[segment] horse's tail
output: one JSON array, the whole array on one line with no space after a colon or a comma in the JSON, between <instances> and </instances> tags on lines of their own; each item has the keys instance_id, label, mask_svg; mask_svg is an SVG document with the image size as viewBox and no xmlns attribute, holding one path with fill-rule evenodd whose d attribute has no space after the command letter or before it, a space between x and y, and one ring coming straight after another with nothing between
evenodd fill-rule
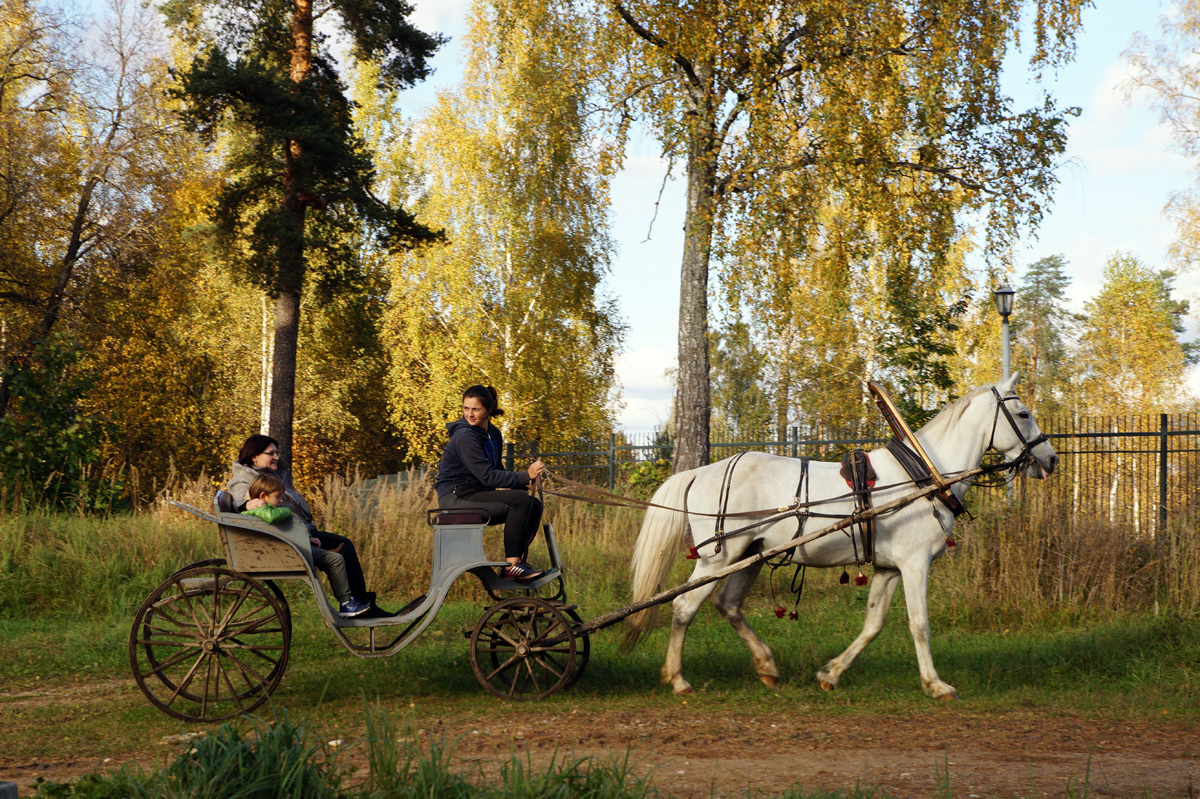
<instances>
[{"instance_id":1,"label":"horse's tail","mask_svg":"<svg viewBox=\"0 0 1200 799\"><path fill-rule=\"evenodd\" d=\"M687 528L687 515L684 510L687 492L696 476L692 470L670 476L653 495L651 502L660 507L647 508L635 546L631 563L632 579L632 604L637 604L659 592L674 563L674 557L678 553ZM658 605L630 614L624 640L624 649L632 648L656 620Z\"/></svg>"}]
</instances>

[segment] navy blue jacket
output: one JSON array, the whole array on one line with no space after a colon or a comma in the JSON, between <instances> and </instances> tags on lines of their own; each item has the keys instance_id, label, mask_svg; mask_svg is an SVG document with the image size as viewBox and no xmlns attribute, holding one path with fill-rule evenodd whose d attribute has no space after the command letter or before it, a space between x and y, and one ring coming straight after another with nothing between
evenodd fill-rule
<instances>
[{"instance_id":1,"label":"navy blue jacket","mask_svg":"<svg viewBox=\"0 0 1200 799\"><path fill-rule=\"evenodd\" d=\"M503 439L499 430L489 423L486 432L480 428L471 426L466 420L461 418L446 425L449 438L439 465L435 488L439 498L454 492L455 487L462 486L460 494L500 488L526 488L530 483L527 471L511 471L504 469L502 463Z\"/></svg>"}]
</instances>

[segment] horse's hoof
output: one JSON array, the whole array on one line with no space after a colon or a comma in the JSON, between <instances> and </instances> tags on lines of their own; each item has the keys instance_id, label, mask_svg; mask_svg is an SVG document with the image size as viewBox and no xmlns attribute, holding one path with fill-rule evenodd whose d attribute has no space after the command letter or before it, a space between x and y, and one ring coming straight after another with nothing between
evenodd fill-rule
<instances>
[{"instance_id":1,"label":"horse's hoof","mask_svg":"<svg viewBox=\"0 0 1200 799\"><path fill-rule=\"evenodd\" d=\"M693 695L697 692L688 684L686 684L682 687L676 687L674 690L674 694L678 696Z\"/></svg>"},{"instance_id":2,"label":"horse's hoof","mask_svg":"<svg viewBox=\"0 0 1200 799\"><path fill-rule=\"evenodd\" d=\"M949 692L941 695L935 698L942 701L958 701L959 699L957 694L953 689Z\"/></svg>"},{"instance_id":3,"label":"horse's hoof","mask_svg":"<svg viewBox=\"0 0 1200 799\"><path fill-rule=\"evenodd\" d=\"M778 677L771 675L760 675L759 678L761 682L769 688L774 690L778 688Z\"/></svg>"},{"instance_id":4,"label":"horse's hoof","mask_svg":"<svg viewBox=\"0 0 1200 799\"><path fill-rule=\"evenodd\" d=\"M833 691L836 687L836 682L829 679L824 672L818 674L816 678L819 685L824 691Z\"/></svg>"}]
</instances>

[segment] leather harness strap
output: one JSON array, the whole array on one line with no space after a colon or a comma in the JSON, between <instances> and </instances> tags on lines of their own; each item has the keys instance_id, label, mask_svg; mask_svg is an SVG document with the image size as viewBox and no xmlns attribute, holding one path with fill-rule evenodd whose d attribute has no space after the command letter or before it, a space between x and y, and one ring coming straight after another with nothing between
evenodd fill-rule
<instances>
[{"instance_id":1,"label":"leather harness strap","mask_svg":"<svg viewBox=\"0 0 1200 799\"><path fill-rule=\"evenodd\" d=\"M867 453L857 448L847 453L842 463L841 475L853 492L856 509L854 515L858 517L856 524L848 528L846 532L854 548L856 563L874 563L875 528L874 515L865 513L872 509L871 492L876 482L876 476ZM854 530L856 526L862 542L862 555L860 560ZM861 520L865 514L867 519Z\"/></svg>"},{"instance_id":2,"label":"leather harness strap","mask_svg":"<svg viewBox=\"0 0 1200 799\"><path fill-rule=\"evenodd\" d=\"M887 450L893 455L904 470L918 487L922 488L929 485L933 482L931 475L915 452L896 436L886 443ZM932 494L928 498L932 502Z\"/></svg>"},{"instance_id":3,"label":"leather harness strap","mask_svg":"<svg viewBox=\"0 0 1200 799\"><path fill-rule=\"evenodd\" d=\"M720 553L722 548L722 542L725 536L724 526L732 485L732 478L734 470L745 452L741 452L732 457L726 465L719 496L719 508L716 518L713 540L717 543L713 552Z\"/></svg>"}]
</instances>

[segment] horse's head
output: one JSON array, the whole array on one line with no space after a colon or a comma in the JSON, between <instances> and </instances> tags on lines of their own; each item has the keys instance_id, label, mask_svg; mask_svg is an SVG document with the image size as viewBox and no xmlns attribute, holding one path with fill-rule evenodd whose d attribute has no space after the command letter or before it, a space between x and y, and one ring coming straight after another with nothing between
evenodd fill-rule
<instances>
[{"instance_id":1,"label":"horse's head","mask_svg":"<svg viewBox=\"0 0 1200 799\"><path fill-rule=\"evenodd\" d=\"M1049 476L1057 466L1059 459L1052 446L1040 430L1031 412L1015 395L1012 390L1019 378L1019 372L1015 372L1008 380L997 383L992 390L997 404L991 437L991 446L1003 453L1007 462L1026 462L1025 475L1043 480Z\"/></svg>"}]
</instances>

